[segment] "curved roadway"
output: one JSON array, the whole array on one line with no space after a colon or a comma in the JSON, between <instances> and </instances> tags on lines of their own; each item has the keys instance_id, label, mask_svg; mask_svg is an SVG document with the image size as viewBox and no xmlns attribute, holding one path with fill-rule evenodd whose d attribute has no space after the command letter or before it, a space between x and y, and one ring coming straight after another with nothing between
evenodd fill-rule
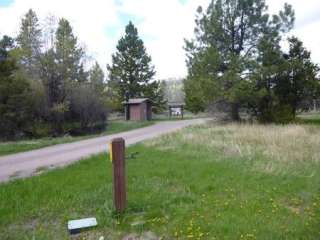
<instances>
[{"instance_id":1,"label":"curved roadway","mask_svg":"<svg viewBox=\"0 0 320 240\"><path fill-rule=\"evenodd\" d=\"M27 177L41 171L41 169L48 169L67 165L86 157L106 151L107 151L107 144L111 139L121 137L125 139L127 146L133 144L181 129L182 128L190 125L203 123L206 119L195 119L191 120L169 121L159 122L151 126L125 132L83 140L71 143L61 144L30 151L0 157L0 183L15 178L20 178Z\"/></svg>"}]
</instances>

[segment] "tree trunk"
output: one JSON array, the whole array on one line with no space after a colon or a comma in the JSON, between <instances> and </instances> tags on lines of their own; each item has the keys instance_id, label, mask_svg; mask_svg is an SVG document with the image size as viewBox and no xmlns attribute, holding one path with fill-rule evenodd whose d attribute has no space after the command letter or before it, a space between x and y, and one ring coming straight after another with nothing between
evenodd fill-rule
<instances>
[{"instance_id":1,"label":"tree trunk","mask_svg":"<svg viewBox=\"0 0 320 240\"><path fill-rule=\"evenodd\" d=\"M231 103L231 117L232 121L240 121L239 108L239 104L235 103Z\"/></svg>"}]
</instances>

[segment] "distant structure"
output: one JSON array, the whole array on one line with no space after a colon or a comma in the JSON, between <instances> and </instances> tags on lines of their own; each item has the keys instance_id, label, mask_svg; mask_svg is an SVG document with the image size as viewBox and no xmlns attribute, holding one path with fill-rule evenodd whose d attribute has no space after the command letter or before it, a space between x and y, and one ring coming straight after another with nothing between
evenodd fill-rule
<instances>
[{"instance_id":1,"label":"distant structure","mask_svg":"<svg viewBox=\"0 0 320 240\"><path fill-rule=\"evenodd\" d=\"M169 113L169 117L171 118L173 116L180 116L183 120L184 114L184 103L168 103Z\"/></svg>"},{"instance_id":2,"label":"distant structure","mask_svg":"<svg viewBox=\"0 0 320 240\"><path fill-rule=\"evenodd\" d=\"M148 121L152 119L152 102L147 98L131 98L124 102L123 103L125 107L125 120L142 121Z\"/></svg>"}]
</instances>

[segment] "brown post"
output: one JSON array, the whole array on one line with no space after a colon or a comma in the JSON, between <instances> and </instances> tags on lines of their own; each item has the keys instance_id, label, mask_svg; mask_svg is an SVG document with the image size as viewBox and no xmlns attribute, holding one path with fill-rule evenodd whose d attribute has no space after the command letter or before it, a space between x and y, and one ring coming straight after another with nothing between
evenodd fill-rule
<instances>
[{"instance_id":1,"label":"brown post","mask_svg":"<svg viewBox=\"0 0 320 240\"><path fill-rule=\"evenodd\" d=\"M181 116L183 120L184 117L184 106L182 104L181 109Z\"/></svg>"},{"instance_id":2,"label":"brown post","mask_svg":"<svg viewBox=\"0 0 320 240\"><path fill-rule=\"evenodd\" d=\"M125 210L126 206L126 188L125 165L125 142L123 138L117 138L112 140L111 144L110 155L112 157L113 171L113 191L114 205L117 213L121 213Z\"/></svg>"}]
</instances>

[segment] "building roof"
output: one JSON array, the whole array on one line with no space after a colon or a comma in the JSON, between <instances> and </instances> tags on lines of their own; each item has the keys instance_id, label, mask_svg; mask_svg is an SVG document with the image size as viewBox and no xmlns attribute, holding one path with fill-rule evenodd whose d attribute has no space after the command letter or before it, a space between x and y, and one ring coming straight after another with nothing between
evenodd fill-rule
<instances>
[{"instance_id":1,"label":"building roof","mask_svg":"<svg viewBox=\"0 0 320 240\"><path fill-rule=\"evenodd\" d=\"M125 101L121 103L125 104L139 104L147 101L151 101L147 98L133 98L129 99L129 101L127 102Z\"/></svg>"}]
</instances>

